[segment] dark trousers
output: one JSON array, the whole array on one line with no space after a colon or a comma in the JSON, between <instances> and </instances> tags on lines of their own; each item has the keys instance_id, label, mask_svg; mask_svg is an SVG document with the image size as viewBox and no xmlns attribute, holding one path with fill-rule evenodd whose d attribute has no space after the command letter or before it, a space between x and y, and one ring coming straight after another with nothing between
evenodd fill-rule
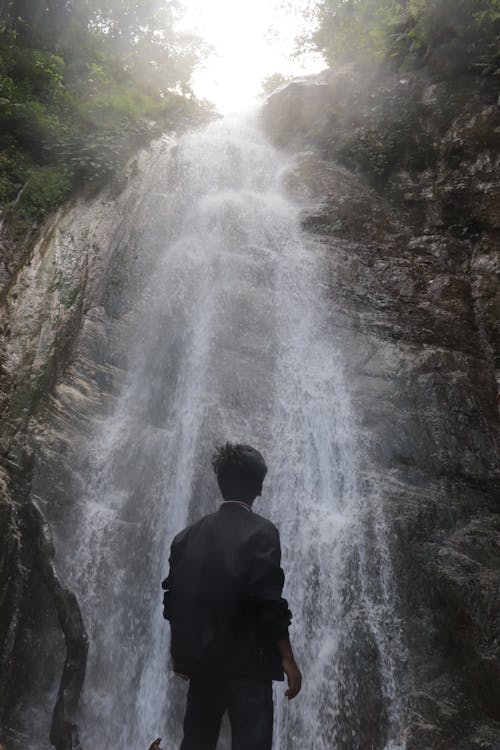
<instances>
[{"instance_id":1,"label":"dark trousers","mask_svg":"<svg viewBox=\"0 0 500 750\"><path fill-rule=\"evenodd\" d=\"M215 750L219 734L222 717L227 708L231 728L232 740L231 750L272 750L273 705L271 681L263 682L242 678L213 679L194 677L190 680L184 723L184 736L180 750Z\"/></svg>"}]
</instances>

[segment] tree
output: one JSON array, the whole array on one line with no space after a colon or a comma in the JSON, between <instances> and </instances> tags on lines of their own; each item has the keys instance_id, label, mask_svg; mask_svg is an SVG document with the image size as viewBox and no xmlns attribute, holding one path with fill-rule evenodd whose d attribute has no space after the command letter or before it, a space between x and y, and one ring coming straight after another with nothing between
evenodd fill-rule
<instances>
[{"instance_id":1,"label":"tree","mask_svg":"<svg viewBox=\"0 0 500 750\"><path fill-rule=\"evenodd\" d=\"M276 72L268 76L262 80L262 91L265 96L269 96L274 90L288 82L291 79L278 72Z\"/></svg>"},{"instance_id":2,"label":"tree","mask_svg":"<svg viewBox=\"0 0 500 750\"><path fill-rule=\"evenodd\" d=\"M15 203L17 216L24 215L19 232L24 231L60 203L76 184L100 184L118 170L127 157L131 144L150 133L169 127L180 112L202 111L190 88L191 73L203 50L197 38L177 32L176 25L181 9L176 0L0 0L0 197L0 207ZM155 130L151 122L163 123Z\"/></svg>"},{"instance_id":3,"label":"tree","mask_svg":"<svg viewBox=\"0 0 500 750\"><path fill-rule=\"evenodd\" d=\"M399 67L412 67L425 64L434 58L443 71L448 73L480 63L483 59L487 65L498 58L500 23L500 0L321 0L317 7L317 28L312 37L313 44L323 52L328 62L332 65L345 61L354 61L364 63L391 63Z\"/></svg>"}]
</instances>

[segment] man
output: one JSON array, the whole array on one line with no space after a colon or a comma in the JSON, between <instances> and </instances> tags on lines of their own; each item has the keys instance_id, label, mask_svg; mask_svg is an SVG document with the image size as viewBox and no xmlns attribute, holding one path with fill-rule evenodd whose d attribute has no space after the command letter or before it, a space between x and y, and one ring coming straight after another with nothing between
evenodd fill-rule
<instances>
[{"instance_id":1,"label":"man","mask_svg":"<svg viewBox=\"0 0 500 750\"><path fill-rule=\"evenodd\" d=\"M284 575L280 565L280 544L278 531L272 523L252 511L253 500L261 494L267 467L261 454L251 446L227 444L215 451L213 466L224 501L218 511L208 515L178 534L172 542L169 577L164 581L164 617L170 621L172 662L175 673L190 678L181 750L215 750L223 714L227 708L232 732L232 750L270 750L272 745L272 680L283 680L285 671L288 682L287 699L293 699L301 689L301 673L295 662L288 635L291 616L286 600L282 598Z\"/></svg>"}]
</instances>

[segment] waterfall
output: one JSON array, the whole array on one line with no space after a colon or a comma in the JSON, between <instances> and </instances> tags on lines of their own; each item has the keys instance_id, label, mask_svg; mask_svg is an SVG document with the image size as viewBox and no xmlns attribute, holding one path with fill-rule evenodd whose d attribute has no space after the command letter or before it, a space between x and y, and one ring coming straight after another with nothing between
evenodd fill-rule
<instances>
[{"instance_id":1,"label":"waterfall","mask_svg":"<svg viewBox=\"0 0 500 750\"><path fill-rule=\"evenodd\" d=\"M113 411L89 444L89 465L93 467L67 529L58 529L59 555L66 578L78 594L90 636L89 664L81 709L82 746L94 750L108 750L115 746L145 748L158 735L169 750L179 745L185 687L168 669L168 626L162 618L160 582L167 572L170 540L186 524L217 508L220 499L209 461L214 447L227 440L249 442L262 451L270 469L255 509L280 528L288 599L294 615L291 638L304 675L303 694L286 704L283 685L276 684L275 749L348 750L402 746L399 735L403 708L398 696L397 639L389 636L392 596L389 560L383 548L384 521L375 489L360 485L363 450L329 310L330 280L326 249L301 231L300 220L308 199L292 198L285 188L294 160L269 144L252 118L216 121L200 131L157 144L152 151L142 195L128 224L129 267L111 305L127 295L127 379ZM382 744L368 744L366 726L357 719L364 706L356 705L368 674L378 693Z\"/></svg>"}]
</instances>

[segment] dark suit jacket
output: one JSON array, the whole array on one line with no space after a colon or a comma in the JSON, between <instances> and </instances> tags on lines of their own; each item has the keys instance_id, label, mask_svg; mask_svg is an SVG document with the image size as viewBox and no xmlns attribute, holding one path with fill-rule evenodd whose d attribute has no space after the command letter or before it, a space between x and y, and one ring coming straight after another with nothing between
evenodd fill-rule
<instances>
[{"instance_id":1,"label":"dark suit jacket","mask_svg":"<svg viewBox=\"0 0 500 750\"><path fill-rule=\"evenodd\" d=\"M283 680L283 673L276 641L287 636L291 617L286 600L282 598L284 575L280 565L281 552L278 530L271 522L235 503L223 503L218 511L205 517L176 535L171 547L169 576L164 582L164 617L171 622L171 652L177 671L190 675L212 672L266 679Z\"/></svg>"}]
</instances>

